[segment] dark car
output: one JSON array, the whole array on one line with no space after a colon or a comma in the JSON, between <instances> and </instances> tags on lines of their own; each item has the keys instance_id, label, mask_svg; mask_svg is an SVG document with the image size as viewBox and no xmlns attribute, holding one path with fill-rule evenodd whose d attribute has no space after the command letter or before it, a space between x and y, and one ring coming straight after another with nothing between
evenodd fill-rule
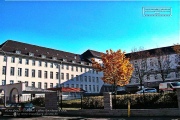
<instances>
[{"instance_id":1,"label":"dark car","mask_svg":"<svg viewBox=\"0 0 180 120\"><path fill-rule=\"evenodd\" d=\"M2 116L6 114L9 115L13 115L14 117L24 115L32 115L30 114L36 112L35 108L32 103L9 103L11 104L7 104L6 107L4 107L0 108L0 116Z\"/></svg>"}]
</instances>

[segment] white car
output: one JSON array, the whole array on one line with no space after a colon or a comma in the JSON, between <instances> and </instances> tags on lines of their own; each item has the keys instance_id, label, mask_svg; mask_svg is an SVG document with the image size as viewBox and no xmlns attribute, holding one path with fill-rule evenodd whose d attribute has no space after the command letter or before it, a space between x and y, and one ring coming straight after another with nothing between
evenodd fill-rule
<instances>
[{"instance_id":1,"label":"white car","mask_svg":"<svg viewBox=\"0 0 180 120\"><path fill-rule=\"evenodd\" d=\"M141 90L136 92L136 94L140 94L144 92L145 93L156 93L158 91L154 88L145 88Z\"/></svg>"}]
</instances>

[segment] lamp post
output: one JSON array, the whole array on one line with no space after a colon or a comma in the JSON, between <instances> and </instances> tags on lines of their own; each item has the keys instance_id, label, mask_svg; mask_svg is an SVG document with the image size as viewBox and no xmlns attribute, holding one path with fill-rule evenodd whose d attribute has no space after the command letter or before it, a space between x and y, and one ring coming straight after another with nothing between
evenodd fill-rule
<instances>
[{"instance_id":1,"label":"lamp post","mask_svg":"<svg viewBox=\"0 0 180 120\"><path fill-rule=\"evenodd\" d=\"M61 66L62 62L61 61L59 65L58 63L59 67L58 66L59 70L59 86L58 84L59 92L58 90L59 95L59 99L58 102L60 99L60 107L62 111L62 92L61 79L60 74L61 76Z\"/></svg>"},{"instance_id":2,"label":"lamp post","mask_svg":"<svg viewBox=\"0 0 180 120\"><path fill-rule=\"evenodd\" d=\"M5 74L5 83L3 84L6 84L7 77L6 73L7 75L7 55L1 48L0 50L4 53L6 59L5 63L6 61ZM5 89L4 92L4 108L6 105L6 98Z\"/></svg>"}]
</instances>

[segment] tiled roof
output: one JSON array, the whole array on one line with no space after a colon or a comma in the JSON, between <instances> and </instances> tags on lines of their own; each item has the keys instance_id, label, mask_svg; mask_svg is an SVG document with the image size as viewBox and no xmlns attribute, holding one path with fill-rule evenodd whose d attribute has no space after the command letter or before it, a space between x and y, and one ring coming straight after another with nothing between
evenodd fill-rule
<instances>
[{"instance_id":1,"label":"tiled roof","mask_svg":"<svg viewBox=\"0 0 180 120\"><path fill-rule=\"evenodd\" d=\"M71 88L67 87L64 87L60 88L48 88L48 90L57 91L58 90L62 90L62 92L85 92L83 89L79 88Z\"/></svg>"},{"instance_id":2,"label":"tiled roof","mask_svg":"<svg viewBox=\"0 0 180 120\"><path fill-rule=\"evenodd\" d=\"M21 54L28 55L29 53L33 53L35 57L40 57L41 55L45 55L46 57L47 58L52 59L52 57L56 57L57 59L58 60L65 59L69 62L72 61L79 62L84 60L82 58L81 60L81 55L68 52L57 50L49 48L43 47L38 46L25 43L15 41L11 40L7 40L6 42L1 45L2 50L6 52L16 53L14 52L17 51L21 51Z\"/></svg>"}]
</instances>

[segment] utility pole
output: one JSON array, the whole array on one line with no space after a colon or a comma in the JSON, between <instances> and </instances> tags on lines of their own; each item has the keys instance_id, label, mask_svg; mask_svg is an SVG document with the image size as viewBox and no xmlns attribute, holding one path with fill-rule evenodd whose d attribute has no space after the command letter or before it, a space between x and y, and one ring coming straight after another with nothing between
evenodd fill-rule
<instances>
[{"instance_id":1,"label":"utility pole","mask_svg":"<svg viewBox=\"0 0 180 120\"><path fill-rule=\"evenodd\" d=\"M58 88L59 88L58 92L59 96L58 104L59 102L60 99L60 107L62 111L62 91L61 80L61 76L60 78L61 74L61 66L62 62L61 61L58 65L60 66L58 66L59 70L59 83Z\"/></svg>"}]
</instances>

